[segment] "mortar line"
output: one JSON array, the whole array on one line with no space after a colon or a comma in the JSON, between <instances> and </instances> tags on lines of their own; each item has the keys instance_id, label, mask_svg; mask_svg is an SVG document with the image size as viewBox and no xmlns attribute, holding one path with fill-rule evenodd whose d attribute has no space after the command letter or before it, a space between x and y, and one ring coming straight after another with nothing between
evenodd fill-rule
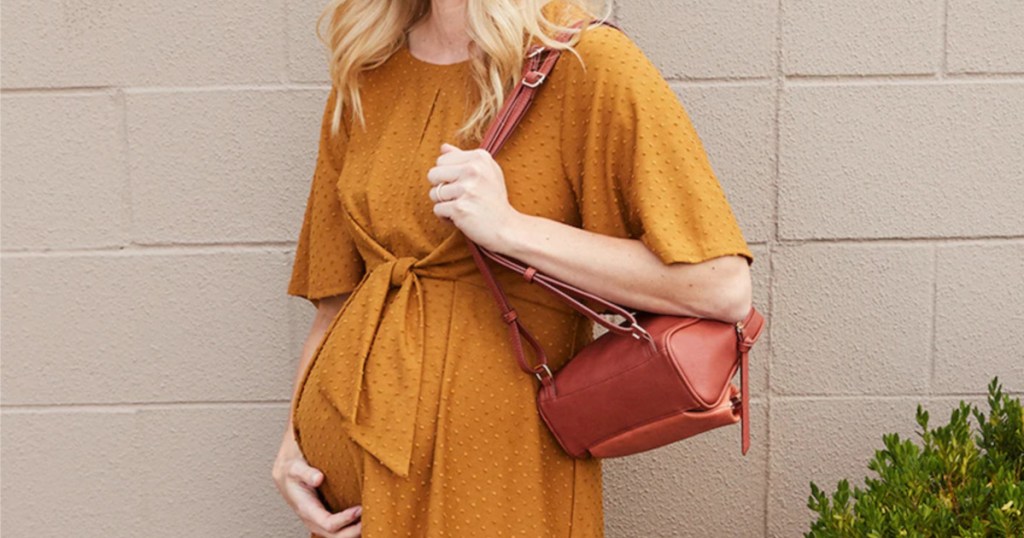
<instances>
[{"instance_id":1,"label":"mortar line","mask_svg":"<svg viewBox=\"0 0 1024 538\"><path fill-rule=\"evenodd\" d=\"M1012 243L1024 239L1024 235L978 235L974 236L888 237L861 237L843 236L820 238L779 239L776 243L788 246L799 246L805 244L822 244L827 245L832 244L840 246L879 244L883 246L911 243L918 244L945 244L951 242L959 242L969 244L982 244L1007 242Z\"/></svg>"},{"instance_id":2,"label":"mortar line","mask_svg":"<svg viewBox=\"0 0 1024 538\"><path fill-rule=\"evenodd\" d=\"M933 245L932 250L932 272L931 270L932 283L930 339L929 352L929 371L926 385L929 395L934 395L934 390L937 348L936 335L937 337L937 300L938 288L937 284L938 276L938 255L939 245Z\"/></svg>"},{"instance_id":3,"label":"mortar line","mask_svg":"<svg viewBox=\"0 0 1024 538\"><path fill-rule=\"evenodd\" d=\"M281 34L282 40L280 52L281 56L281 71L279 74L279 80L283 83L289 83L291 80L290 66L291 52L289 37L289 15L288 2L285 0L280 1L280 15L282 16L281 27Z\"/></svg>"},{"instance_id":4,"label":"mortar line","mask_svg":"<svg viewBox=\"0 0 1024 538\"><path fill-rule=\"evenodd\" d=\"M185 94L224 92L257 91L290 91L313 90L330 90L330 80L322 81L295 81L281 82L222 84L212 84L191 86L185 85L148 85L132 86L128 85L110 86L79 86L43 87L29 86L4 88L0 91L5 94L65 94L69 95L90 94L120 90L126 93Z\"/></svg>"},{"instance_id":5,"label":"mortar line","mask_svg":"<svg viewBox=\"0 0 1024 538\"><path fill-rule=\"evenodd\" d=\"M775 76L753 76L739 75L731 76L727 75L719 76L707 76L707 77L683 75L665 77L667 81L682 84L694 84L701 85L715 83L725 84L734 83L747 83L747 84L772 82Z\"/></svg>"},{"instance_id":6,"label":"mortar line","mask_svg":"<svg viewBox=\"0 0 1024 538\"><path fill-rule=\"evenodd\" d=\"M285 251L293 249L295 245L294 241L267 241L265 242L205 243L159 244L149 245L129 244L121 246L107 246L38 250L4 250L1 255L5 258L70 258L105 254L111 257L119 257L161 255L235 253L253 253L275 251Z\"/></svg>"},{"instance_id":7,"label":"mortar line","mask_svg":"<svg viewBox=\"0 0 1024 538\"><path fill-rule=\"evenodd\" d=\"M87 247L73 247L51 248L45 246L22 248L10 248L0 251L4 257L17 258L29 258L91 256L102 254L118 256L176 254L191 254L263 252L269 249L291 250L295 245L292 240L268 241L187 242L142 243L134 242L128 244ZM1024 235L1004 236L945 236L896 238L892 237L872 238L844 237L796 239L785 239L771 238L763 242L747 241L751 246L763 245L771 251L780 246L795 247L810 245L819 245L848 247L893 246L910 244L917 245L939 245L954 244L990 246L1014 245L1024 240Z\"/></svg>"},{"instance_id":8,"label":"mortar line","mask_svg":"<svg viewBox=\"0 0 1024 538\"><path fill-rule=\"evenodd\" d=\"M121 201L123 205L121 209L123 242L117 248L119 249L131 244L135 237L136 228L132 178L132 165L131 160L132 156L128 116L128 97L122 88L115 88L115 96L120 108L120 118L122 165L123 182L121 196Z\"/></svg>"},{"instance_id":9,"label":"mortar line","mask_svg":"<svg viewBox=\"0 0 1024 538\"><path fill-rule=\"evenodd\" d=\"M291 403L289 399L267 399L265 400L206 400L176 401L170 400L149 402L141 401L122 402L68 403L24 403L0 405L0 410L4 415L62 413L72 412L85 413L93 412L122 413L150 410L193 410L252 409L286 407ZM802 402L818 402L897 401L913 400L922 403L932 400L942 400L983 398L988 394L982 390L978 392L957 392L926 394L925 393L896 395L888 394L836 394L774 395L773 399L783 403ZM1024 390L1008 388L1004 385L1003 392L1011 396L1024 396ZM765 398L752 398L751 403L766 403Z\"/></svg>"},{"instance_id":10,"label":"mortar line","mask_svg":"<svg viewBox=\"0 0 1024 538\"><path fill-rule=\"evenodd\" d=\"M959 398L983 398L988 394L984 389L976 392L953 391L949 392L936 392L929 394L924 392L918 393L912 393L908 392L894 395L890 393L864 394L777 394L773 396L774 401L787 403L796 402L824 402L893 401L914 400L922 403L928 400L937 400ZM1024 389L1007 389L1004 384L1003 392L1012 395L1024 395Z\"/></svg>"},{"instance_id":11,"label":"mortar line","mask_svg":"<svg viewBox=\"0 0 1024 538\"><path fill-rule=\"evenodd\" d=\"M773 179L774 193L771 212L772 218L772 233L766 243L766 250L768 258L768 292L766 312L767 317L766 321L772 321L775 302L775 263L774 259L775 247L779 238L779 219L781 172L781 110L784 86L786 82L783 60L783 32L784 4L783 0L776 0L775 41L775 64L773 127ZM763 536L769 536L770 520L772 434L772 405L773 401L772 366L775 355L774 340L771 336L773 329L773 323L769 323L765 335L768 346L765 367L765 384L766 390L764 444L765 448L763 506Z\"/></svg>"},{"instance_id":12,"label":"mortar line","mask_svg":"<svg viewBox=\"0 0 1024 538\"><path fill-rule=\"evenodd\" d=\"M939 61L939 78L945 78L948 73L948 22L949 0L943 0L940 7L940 43L941 47Z\"/></svg>"},{"instance_id":13,"label":"mortar line","mask_svg":"<svg viewBox=\"0 0 1024 538\"><path fill-rule=\"evenodd\" d=\"M786 76L787 82L796 87L829 87L862 86L946 86L962 84L1014 84L1024 82L1024 76L1016 73L962 73L941 78L934 74L920 75L893 75L889 74L869 75L816 75Z\"/></svg>"},{"instance_id":14,"label":"mortar line","mask_svg":"<svg viewBox=\"0 0 1024 538\"><path fill-rule=\"evenodd\" d=\"M250 91L254 92L303 91L316 90L325 91L330 89L330 80L319 81L292 81L273 83L212 84L197 86L170 85L138 86L113 86L11 87L0 89L0 93L7 95L34 95L41 94L88 95L119 90L129 94L189 94ZM950 83L985 83L992 84L1024 82L1024 72L965 72L947 74L944 78L931 74L817 75L781 74L792 86L822 86L852 84L875 85L939 84ZM684 85L746 84L751 85L773 81L773 77L746 76L678 77L665 77L668 82Z\"/></svg>"},{"instance_id":15,"label":"mortar line","mask_svg":"<svg viewBox=\"0 0 1024 538\"><path fill-rule=\"evenodd\" d=\"M224 400L164 401L148 402L142 401L101 403L55 403L33 404L5 404L0 407L4 414L45 414L74 412L75 413L127 413L148 410L194 410L227 409L235 408L242 409L274 408L290 405L290 400L269 399L267 400Z\"/></svg>"}]
</instances>

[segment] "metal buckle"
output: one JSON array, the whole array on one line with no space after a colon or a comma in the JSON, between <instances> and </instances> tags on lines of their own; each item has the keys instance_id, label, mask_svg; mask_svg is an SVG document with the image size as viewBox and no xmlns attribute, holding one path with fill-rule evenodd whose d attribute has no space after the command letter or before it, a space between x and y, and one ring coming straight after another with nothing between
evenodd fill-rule
<instances>
[{"instance_id":1,"label":"metal buckle","mask_svg":"<svg viewBox=\"0 0 1024 538\"><path fill-rule=\"evenodd\" d=\"M541 84L546 78L546 74L536 71L531 71L531 73L539 73L540 77L536 81L532 83L527 80L527 77L524 76L522 83L523 85L531 88L535 88Z\"/></svg>"},{"instance_id":2,"label":"metal buckle","mask_svg":"<svg viewBox=\"0 0 1024 538\"><path fill-rule=\"evenodd\" d=\"M653 338L642 326L637 323L633 323L631 327L635 330L630 335L639 340L641 337L637 335L637 332L641 333L642 337L648 340L649 341L653 342Z\"/></svg>"},{"instance_id":3,"label":"metal buckle","mask_svg":"<svg viewBox=\"0 0 1024 538\"><path fill-rule=\"evenodd\" d=\"M541 376L541 372L536 369L538 368L542 369L545 372L549 379L553 379L553 375L548 365L546 364L541 364L536 366L534 371L535 375L542 384L544 380Z\"/></svg>"},{"instance_id":4,"label":"metal buckle","mask_svg":"<svg viewBox=\"0 0 1024 538\"><path fill-rule=\"evenodd\" d=\"M658 348L656 343L652 336L638 323L634 323L630 326L635 330L629 334L638 340L646 339L649 345L650 352L653 354L658 354ZM638 336L638 332L641 334Z\"/></svg>"}]
</instances>

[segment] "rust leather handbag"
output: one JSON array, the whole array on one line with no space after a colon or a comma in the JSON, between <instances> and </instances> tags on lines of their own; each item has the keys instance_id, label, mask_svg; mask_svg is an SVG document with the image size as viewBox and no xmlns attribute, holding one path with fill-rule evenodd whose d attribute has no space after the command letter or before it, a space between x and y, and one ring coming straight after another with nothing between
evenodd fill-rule
<instances>
[{"instance_id":1,"label":"rust leather handbag","mask_svg":"<svg viewBox=\"0 0 1024 538\"><path fill-rule=\"evenodd\" d=\"M512 258L491 251L466 238L471 252L509 328L512 345L519 368L540 380L537 398L538 412L561 447L573 457L618 457L653 449L709 430L741 421L741 452L745 456L749 448L749 402L748 353L766 324L761 314L752 307L745 319L734 324L707 318L667 315L628 309L542 273ZM541 345L524 327L492 273L484 257L519 274L529 282L547 290L590 319L606 328L607 332L577 351L564 366L553 373ZM536 92L555 63L560 53L535 44L528 52L522 78L487 131L481 146L493 155L500 149L528 108ZM615 324L586 305L585 299L626 320ZM525 337L535 352L537 363L533 366L526 361L520 336ZM739 368L741 389L730 382ZM571 34L566 32L556 38L566 42ZM618 29L622 29L608 21L597 21Z\"/></svg>"}]
</instances>

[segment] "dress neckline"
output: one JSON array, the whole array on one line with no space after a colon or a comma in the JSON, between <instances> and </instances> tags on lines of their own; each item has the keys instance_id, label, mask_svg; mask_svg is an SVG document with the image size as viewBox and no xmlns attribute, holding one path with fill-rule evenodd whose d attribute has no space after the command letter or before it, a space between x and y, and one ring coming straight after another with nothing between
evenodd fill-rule
<instances>
[{"instance_id":1,"label":"dress neckline","mask_svg":"<svg viewBox=\"0 0 1024 538\"><path fill-rule=\"evenodd\" d=\"M408 39L406 39L398 51L413 64L432 71L452 71L459 70L469 65L470 59L463 60L459 62L444 64L439 64L426 61L414 56L409 48Z\"/></svg>"}]
</instances>

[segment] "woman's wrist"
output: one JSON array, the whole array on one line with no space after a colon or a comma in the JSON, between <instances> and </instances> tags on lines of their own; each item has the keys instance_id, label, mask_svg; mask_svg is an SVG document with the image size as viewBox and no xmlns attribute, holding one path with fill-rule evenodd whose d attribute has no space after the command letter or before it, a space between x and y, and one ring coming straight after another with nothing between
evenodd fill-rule
<instances>
[{"instance_id":1,"label":"woman's wrist","mask_svg":"<svg viewBox=\"0 0 1024 538\"><path fill-rule=\"evenodd\" d=\"M504 255L515 258L520 258L527 244L529 234L528 231L532 220L538 217L515 211L512 217L507 220L507 223L498 230L498 244L496 248L492 248L491 250Z\"/></svg>"}]
</instances>

